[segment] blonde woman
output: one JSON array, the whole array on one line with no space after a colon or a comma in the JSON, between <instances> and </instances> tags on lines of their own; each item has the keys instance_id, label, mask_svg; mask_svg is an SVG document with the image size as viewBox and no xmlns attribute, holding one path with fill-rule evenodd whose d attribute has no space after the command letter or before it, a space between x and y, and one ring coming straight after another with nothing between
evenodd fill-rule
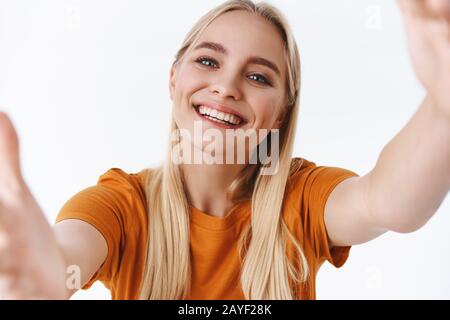
<instances>
[{"instance_id":1,"label":"blonde woman","mask_svg":"<svg viewBox=\"0 0 450 320\"><path fill-rule=\"evenodd\" d=\"M352 245L364 243L389 231L411 232L420 228L436 211L448 192L450 184L450 6L447 0L411 0L399 1L404 17L414 68L427 93L423 103L409 122L382 151L374 168L363 176L342 168L319 166L303 158L291 158L299 108L300 62L297 46L287 22L281 13L271 5L243 0L230 0L204 15L186 36L170 71L169 87L173 108L167 157L160 166L133 173L114 168L101 175L97 184L77 193L62 208L52 230L26 185L20 171L17 135L8 117L0 113L0 295L12 299L36 298L67 299L78 289L67 286L66 271L74 266L80 270L80 285L86 289L99 279L110 289L113 299L315 299L315 278L320 267L326 260L338 268L345 263ZM244 148L228 143L226 132L239 132L249 133ZM209 149L211 140L200 139L209 129L214 135L214 153ZM188 156L193 149L193 155L200 150L200 161L190 162ZM226 158L233 153L232 162L209 161L219 158ZM235 156L244 154L244 161L236 161ZM216 144L223 137L225 144Z\"/></svg>"}]
</instances>

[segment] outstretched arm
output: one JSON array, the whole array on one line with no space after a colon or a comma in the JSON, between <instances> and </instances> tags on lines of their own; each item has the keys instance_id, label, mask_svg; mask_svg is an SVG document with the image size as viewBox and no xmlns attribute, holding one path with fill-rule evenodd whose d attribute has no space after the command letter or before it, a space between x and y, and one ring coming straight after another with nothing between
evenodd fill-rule
<instances>
[{"instance_id":1,"label":"outstretched arm","mask_svg":"<svg viewBox=\"0 0 450 320\"><path fill-rule=\"evenodd\" d=\"M407 124L383 149L374 168L367 175L347 179L337 186L329 196L325 209L325 221L331 246L339 246L357 244L366 242L390 230L400 232L411 232L417 230L427 222L437 210L450 189L450 0L404 0L398 1L403 13L411 57L416 74L428 93L417 111Z\"/></svg>"},{"instance_id":2,"label":"outstretched arm","mask_svg":"<svg viewBox=\"0 0 450 320\"><path fill-rule=\"evenodd\" d=\"M8 116L0 111L0 299L65 299L70 297L74 292L85 284L100 267L108 252L107 244L101 233L92 226L80 220L69 219L59 222L52 229L42 211L30 191L21 174L19 159L19 147L17 134ZM80 278L72 282L69 278L73 271L67 267L77 267L77 272L72 276Z\"/></svg>"}]
</instances>

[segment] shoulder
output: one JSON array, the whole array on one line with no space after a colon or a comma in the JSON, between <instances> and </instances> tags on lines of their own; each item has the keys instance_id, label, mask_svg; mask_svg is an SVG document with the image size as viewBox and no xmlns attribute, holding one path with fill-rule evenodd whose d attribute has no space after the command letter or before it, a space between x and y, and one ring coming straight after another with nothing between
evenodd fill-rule
<instances>
[{"instance_id":1,"label":"shoulder","mask_svg":"<svg viewBox=\"0 0 450 320\"><path fill-rule=\"evenodd\" d=\"M299 189L313 190L315 191L329 188L334 186L341 181L353 176L357 176L356 172L343 168L334 166L318 165L316 163L300 157L292 158L290 172L287 183L287 189L290 191L295 191Z\"/></svg>"},{"instance_id":2,"label":"shoulder","mask_svg":"<svg viewBox=\"0 0 450 320\"><path fill-rule=\"evenodd\" d=\"M285 201L291 212L295 212L295 216L299 215L304 218L308 215L321 215L325 206L327 199L334 188L342 181L350 177L357 176L353 171L343 168L332 166L319 166L314 162L299 157L292 159L290 173L287 181L285 195Z\"/></svg>"},{"instance_id":3,"label":"shoulder","mask_svg":"<svg viewBox=\"0 0 450 320\"><path fill-rule=\"evenodd\" d=\"M137 171L127 171L120 168L114 167L109 169L99 176L94 192L100 195L107 202L106 206L113 210L125 228L133 226L134 229L138 220L145 224L147 206L146 186L153 170L148 168Z\"/></svg>"},{"instance_id":4,"label":"shoulder","mask_svg":"<svg viewBox=\"0 0 450 320\"><path fill-rule=\"evenodd\" d=\"M128 172L120 168L114 167L109 169L105 172L99 176L97 183L99 185L106 186L114 188L123 193L132 193L136 194L143 196L145 195L145 188L148 181L151 175L152 169L148 168L133 172Z\"/></svg>"},{"instance_id":5,"label":"shoulder","mask_svg":"<svg viewBox=\"0 0 450 320\"><path fill-rule=\"evenodd\" d=\"M286 213L287 221L289 226L303 242L307 255L313 258L318 264L328 259L334 266L341 266L345 261L348 255L349 247L333 249L329 246L326 227L324 220L324 211L327 200L335 187L340 183L348 178L359 175L354 172L344 168L333 166L319 166L315 163L301 158L292 158L291 174L288 178L286 200Z\"/></svg>"},{"instance_id":6,"label":"shoulder","mask_svg":"<svg viewBox=\"0 0 450 320\"><path fill-rule=\"evenodd\" d=\"M287 192L291 192L301 187L301 184L305 182L307 178L313 171L317 166L314 162L308 160L300 157L294 157L291 161L290 169L288 178L286 186Z\"/></svg>"}]
</instances>

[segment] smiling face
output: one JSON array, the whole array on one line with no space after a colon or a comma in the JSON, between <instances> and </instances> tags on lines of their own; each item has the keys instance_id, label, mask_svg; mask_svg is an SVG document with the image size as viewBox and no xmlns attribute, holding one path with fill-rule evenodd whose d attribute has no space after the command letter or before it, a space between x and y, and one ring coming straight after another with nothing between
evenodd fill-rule
<instances>
[{"instance_id":1,"label":"smiling face","mask_svg":"<svg viewBox=\"0 0 450 320\"><path fill-rule=\"evenodd\" d=\"M203 132L208 129L222 130L240 128L244 130L253 129L257 132L262 129L280 128L285 110L286 98L286 66L283 41L276 27L262 17L243 11L232 11L221 15L208 26L194 46L171 71L170 80L170 95L173 102L173 115L178 128L187 130L194 136L194 123L201 121Z\"/></svg>"}]
</instances>

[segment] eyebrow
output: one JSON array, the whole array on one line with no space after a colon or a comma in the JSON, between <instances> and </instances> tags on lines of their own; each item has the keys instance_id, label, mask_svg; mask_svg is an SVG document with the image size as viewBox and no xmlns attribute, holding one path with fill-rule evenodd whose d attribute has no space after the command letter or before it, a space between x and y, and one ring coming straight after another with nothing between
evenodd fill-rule
<instances>
[{"instance_id":1,"label":"eyebrow","mask_svg":"<svg viewBox=\"0 0 450 320\"><path fill-rule=\"evenodd\" d=\"M252 64L256 64L265 66L271 69L279 76L280 76L280 71L276 64L267 59L257 56L251 56L247 59L247 63ZM203 48L210 49L225 55L228 55L229 51L222 45L218 43L207 41L199 44L193 49L196 50Z\"/></svg>"}]
</instances>

